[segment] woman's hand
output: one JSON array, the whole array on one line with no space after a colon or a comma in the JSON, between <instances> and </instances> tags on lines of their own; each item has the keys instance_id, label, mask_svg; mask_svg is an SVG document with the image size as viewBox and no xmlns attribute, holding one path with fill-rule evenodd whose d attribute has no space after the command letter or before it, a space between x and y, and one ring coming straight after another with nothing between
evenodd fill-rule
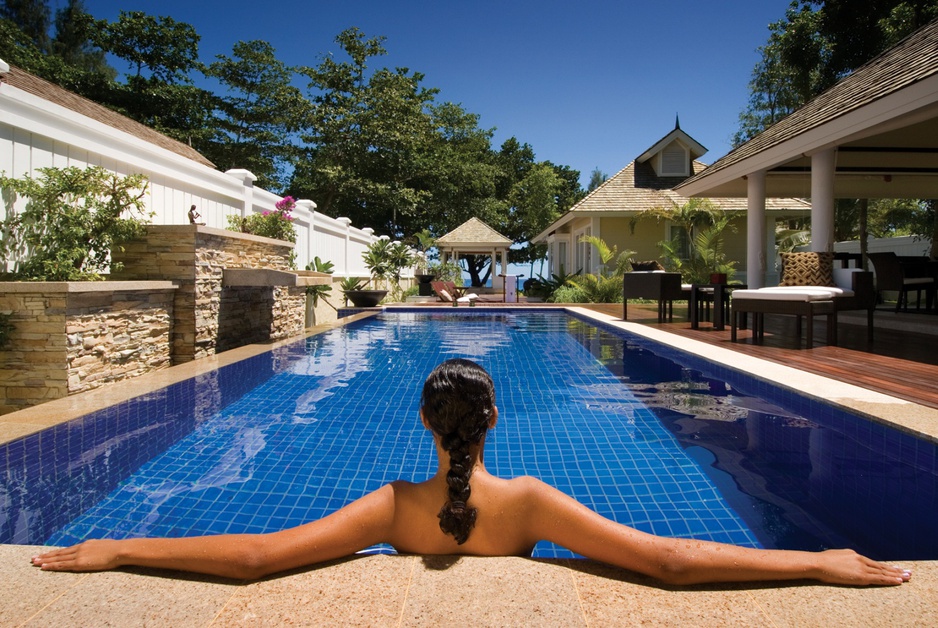
<instances>
[{"instance_id":1,"label":"woman's hand","mask_svg":"<svg viewBox=\"0 0 938 628\"><path fill-rule=\"evenodd\" d=\"M113 569L120 566L118 549L121 542L114 540L89 540L80 544L66 548L58 549L38 555L32 559L32 564L44 570L51 571L97 571Z\"/></svg>"},{"instance_id":2,"label":"woman's hand","mask_svg":"<svg viewBox=\"0 0 938 628\"><path fill-rule=\"evenodd\" d=\"M868 558L848 549L824 551L818 555L819 561L817 578L822 581L830 583L846 585L898 585L911 580L911 571L897 566L889 566Z\"/></svg>"}]
</instances>

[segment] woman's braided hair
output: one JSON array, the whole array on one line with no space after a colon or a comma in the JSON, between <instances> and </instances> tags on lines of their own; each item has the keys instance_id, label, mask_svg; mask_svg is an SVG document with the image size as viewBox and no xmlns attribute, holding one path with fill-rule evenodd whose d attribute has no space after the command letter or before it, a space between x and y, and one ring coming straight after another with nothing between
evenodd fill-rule
<instances>
[{"instance_id":1,"label":"woman's braided hair","mask_svg":"<svg viewBox=\"0 0 938 628\"><path fill-rule=\"evenodd\" d=\"M425 382L421 399L421 408L425 419L434 433L440 437L442 447L450 454L450 468L447 475L448 499L439 512L440 528L445 533L453 535L458 544L463 544L467 539L476 519L476 508L468 506L471 489L469 482L472 471L472 461L470 455L470 446L479 444L485 435L493 414L495 403L494 385L490 376L481 366L469 360L461 359L452 359L444 362L434 369Z\"/></svg>"}]
</instances>

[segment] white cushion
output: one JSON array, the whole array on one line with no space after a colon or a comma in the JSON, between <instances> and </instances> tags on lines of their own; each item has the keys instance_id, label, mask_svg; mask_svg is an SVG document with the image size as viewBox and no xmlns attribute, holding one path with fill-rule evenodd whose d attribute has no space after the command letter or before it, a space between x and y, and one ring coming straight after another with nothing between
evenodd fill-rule
<instances>
[{"instance_id":1,"label":"white cushion","mask_svg":"<svg viewBox=\"0 0 938 628\"><path fill-rule=\"evenodd\" d=\"M450 302L454 299L452 297L447 290L443 289L442 288L439 292L440 296L444 299L442 300Z\"/></svg>"},{"instance_id":2,"label":"white cushion","mask_svg":"<svg viewBox=\"0 0 938 628\"><path fill-rule=\"evenodd\" d=\"M458 302L463 303L472 301L479 298L477 294L473 293L469 293L457 299Z\"/></svg>"},{"instance_id":3,"label":"white cushion","mask_svg":"<svg viewBox=\"0 0 938 628\"><path fill-rule=\"evenodd\" d=\"M732 299L749 299L791 301L825 301L830 300L836 295L829 289L818 287L810 287L793 286L789 287L778 287L757 289L735 290L732 294Z\"/></svg>"},{"instance_id":4,"label":"white cushion","mask_svg":"<svg viewBox=\"0 0 938 628\"><path fill-rule=\"evenodd\" d=\"M903 278L903 284L907 286L912 285L929 284L935 281L931 278L927 277L922 277L920 278L917 277L913 278Z\"/></svg>"},{"instance_id":5,"label":"white cushion","mask_svg":"<svg viewBox=\"0 0 938 628\"><path fill-rule=\"evenodd\" d=\"M765 291L782 292L813 292L826 293L834 297L845 297L854 296L854 291L840 287L824 286L776 286L760 289Z\"/></svg>"}]
</instances>

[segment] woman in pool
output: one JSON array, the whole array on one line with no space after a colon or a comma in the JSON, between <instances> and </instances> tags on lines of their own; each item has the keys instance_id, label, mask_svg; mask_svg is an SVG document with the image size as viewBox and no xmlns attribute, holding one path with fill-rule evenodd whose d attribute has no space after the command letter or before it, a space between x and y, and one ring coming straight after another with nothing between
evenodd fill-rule
<instances>
[{"instance_id":1,"label":"woman in pool","mask_svg":"<svg viewBox=\"0 0 938 628\"><path fill-rule=\"evenodd\" d=\"M69 548L50 551L34 558L33 564L49 571L93 571L133 565L190 571L242 579L255 579L269 574L346 556L375 544L388 543L404 554L528 555L539 540L548 540L585 556L677 584L725 581L812 579L847 585L896 585L911 579L910 571L878 563L849 550L814 552L754 549L698 540L658 537L606 519L565 494L533 478L499 479L485 471L482 454L486 432L498 419L493 382L485 370L471 361L456 359L439 364L427 378L422 393L420 414L423 424L433 433L440 465L434 477L420 483L395 481L357 500L321 520L273 533L162 539L90 540Z\"/></svg>"}]
</instances>

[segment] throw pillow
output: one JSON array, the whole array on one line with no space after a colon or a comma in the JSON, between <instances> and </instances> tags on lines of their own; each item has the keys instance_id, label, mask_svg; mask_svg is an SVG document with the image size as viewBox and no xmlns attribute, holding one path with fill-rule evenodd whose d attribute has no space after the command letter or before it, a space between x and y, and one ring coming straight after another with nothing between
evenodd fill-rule
<instances>
[{"instance_id":1,"label":"throw pillow","mask_svg":"<svg viewBox=\"0 0 938 628\"><path fill-rule=\"evenodd\" d=\"M782 268L781 286L834 286L833 271L833 253L823 252L793 252L781 254Z\"/></svg>"},{"instance_id":2,"label":"throw pillow","mask_svg":"<svg viewBox=\"0 0 938 628\"><path fill-rule=\"evenodd\" d=\"M666 269L656 260L647 261L631 262L632 270L635 271L662 271Z\"/></svg>"}]
</instances>

